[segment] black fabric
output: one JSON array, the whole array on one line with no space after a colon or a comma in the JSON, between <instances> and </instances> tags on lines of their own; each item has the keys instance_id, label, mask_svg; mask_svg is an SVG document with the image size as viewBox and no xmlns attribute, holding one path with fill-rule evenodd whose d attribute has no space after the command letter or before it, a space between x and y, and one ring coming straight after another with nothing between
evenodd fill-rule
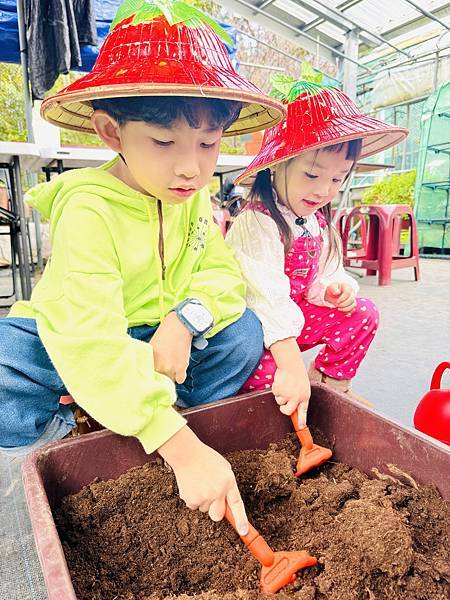
<instances>
[{"instance_id":1,"label":"black fabric","mask_svg":"<svg viewBox=\"0 0 450 600\"><path fill-rule=\"evenodd\" d=\"M78 36L78 40L80 44L92 45L96 45L97 43L96 16L94 6L94 0L72 0L73 4Z\"/></svg>"},{"instance_id":2,"label":"black fabric","mask_svg":"<svg viewBox=\"0 0 450 600\"><path fill-rule=\"evenodd\" d=\"M94 5L94 0L26 0L26 11L28 58L29 71L33 97L41 100L44 95L53 85L60 73L66 73L72 68L81 66L80 44L96 45L96 27Z\"/></svg>"}]
</instances>

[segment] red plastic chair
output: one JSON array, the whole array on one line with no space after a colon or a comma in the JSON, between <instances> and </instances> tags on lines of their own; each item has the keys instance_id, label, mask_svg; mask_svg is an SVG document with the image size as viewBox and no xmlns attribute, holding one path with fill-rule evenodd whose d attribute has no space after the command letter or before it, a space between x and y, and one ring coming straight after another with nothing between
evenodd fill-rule
<instances>
[{"instance_id":1,"label":"red plastic chair","mask_svg":"<svg viewBox=\"0 0 450 600\"><path fill-rule=\"evenodd\" d=\"M347 213L343 215L339 215L340 225L338 228L340 234L343 242L344 254L344 266L350 266L352 260L359 260L363 258L367 255L368 242L367 225L367 220L364 215L360 214L355 216L351 214L353 209L343 209L347 211ZM359 236L355 239L350 239L353 224L356 225L355 220L359 223Z\"/></svg>"},{"instance_id":2,"label":"red plastic chair","mask_svg":"<svg viewBox=\"0 0 450 600\"><path fill-rule=\"evenodd\" d=\"M378 285L390 285L392 269L413 267L416 281L420 280L417 228L413 210L407 205L392 205L366 205L353 208L346 219L343 235L343 245L344 265L361 267L367 269L367 275L374 275L378 272ZM349 247L349 236L351 223L355 218L360 218L362 224L367 218L368 230L362 247L355 255ZM405 214L409 222L410 244L410 256L399 255L401 226Z\"/></svg>"},{"instance_id":3,"label":"red plastic chair","mask_svg":"<svg viewBox=\"0 0 450 600\"><path fill-rule=\"evenodd\" d=\"M333 223L342 239L343 236L345 225L346 220L352 209L351 207L343 207L336 209L332 209L332 215Z\"/></svg>"}]
</instances>

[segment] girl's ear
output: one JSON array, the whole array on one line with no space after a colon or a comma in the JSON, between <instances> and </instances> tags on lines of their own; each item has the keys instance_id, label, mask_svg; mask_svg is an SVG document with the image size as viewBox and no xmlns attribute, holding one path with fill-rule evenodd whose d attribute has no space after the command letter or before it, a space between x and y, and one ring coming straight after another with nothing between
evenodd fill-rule
<instances>
[{"instance_id":1,"label":"girl's ear","mask_svg":"<svg viewBox=\"0 0 450 600\"><path fill-rule=\"evenodd\" d=\"M103 110L95 110L91 118L92 125L98 135L109 148L118 153L122 153L122 147L120 127L116 120Z\"/></svg>"}]
</instances>

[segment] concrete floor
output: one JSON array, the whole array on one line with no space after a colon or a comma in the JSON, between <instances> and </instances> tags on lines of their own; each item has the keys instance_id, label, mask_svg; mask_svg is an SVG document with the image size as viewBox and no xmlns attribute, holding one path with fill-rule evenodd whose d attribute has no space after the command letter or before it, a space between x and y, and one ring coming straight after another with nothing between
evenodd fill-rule
<instances>
[{"instance_id":1,"label":"concrete floor","mask_svg":"<svg viewBox=\"0 0 450 600\"><path fill-rule=\"evenodd\" d=\"M373 345L355 380L355 389L373 402L377 411L407 426L411 425L415 407L429 386L431 377L436 365L443 360L450 360L450 260L421 260L422 279L419 283L413 282L413 269L395 270L392 285L388 287L378 287L376 278L358 279L361 286L360 295L369 297L377 303L381 313L381 324ZM0 556L0 600L44 600L47 596L32 538L32 533L23 492L20 473L20 463L0 455L0 536L2 540ZM4 294L9 285L9 271L0 270L0 295ZM7 309L1 307L5 302L0 300L0 316L7 315ZM450 388L450 372L443 383Z\"/></svg>"},{"instance_id":2,"label":"concrete floor","mask_svg":"<svg viewBox=\"0 0 450 600\"><path fill-rule=\"evenodd\" d=\"M420 263L421 280L415 283L412 268L400 269L393 272L392 285L379 287L376 277L356 277L360 286L359 296L371 298L377 305L381 315L380 326L373 343L355 378L354 389L373 403L378 412L411 427L416 406L429 387L434 368L443 360L450 361L450 260L422 259ZM446 371L443 381L444 387L450 387L450 371ZM312 356L316 353L312 350L306 354Z\"/></svg>"}]
</instances>

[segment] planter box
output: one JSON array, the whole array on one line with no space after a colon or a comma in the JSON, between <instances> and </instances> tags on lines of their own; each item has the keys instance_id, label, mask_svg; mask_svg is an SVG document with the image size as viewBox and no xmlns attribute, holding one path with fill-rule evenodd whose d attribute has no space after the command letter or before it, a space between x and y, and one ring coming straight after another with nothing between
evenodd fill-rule
<instances>
[{"instance_id":1,"label":"planter box","mask_svg":"<svg viewBox=\"0 0 450 600\"><path fill-rule=\"evenodd\" d=\"M75 438L56 442L30 456L23 466L24 485L38 552L50 600L75 600L75 595L63 551L53 519L52 510L63 496L77 492L97 477L104 479L116 478L131 467L143 465L149 459L136 439L122 437L106 430ZM319 385L315 385L310 405L309 422L311 426L319 428L332 443L335 459L349 464L369 474L374 466L381 472L388 472L387 465L392 464L413 476L418 483L435 485L446 500L450 500L450 448L420 433L409 430L349 400L343 395L330 391ZM291 420L280 413L271 394L259 393L226 400L201 408L188 409L185 413L190 425L203 441L223 453L244 449L266 448L269 444L282 438L292 430Z\"/></svg>"}]
</instances>

